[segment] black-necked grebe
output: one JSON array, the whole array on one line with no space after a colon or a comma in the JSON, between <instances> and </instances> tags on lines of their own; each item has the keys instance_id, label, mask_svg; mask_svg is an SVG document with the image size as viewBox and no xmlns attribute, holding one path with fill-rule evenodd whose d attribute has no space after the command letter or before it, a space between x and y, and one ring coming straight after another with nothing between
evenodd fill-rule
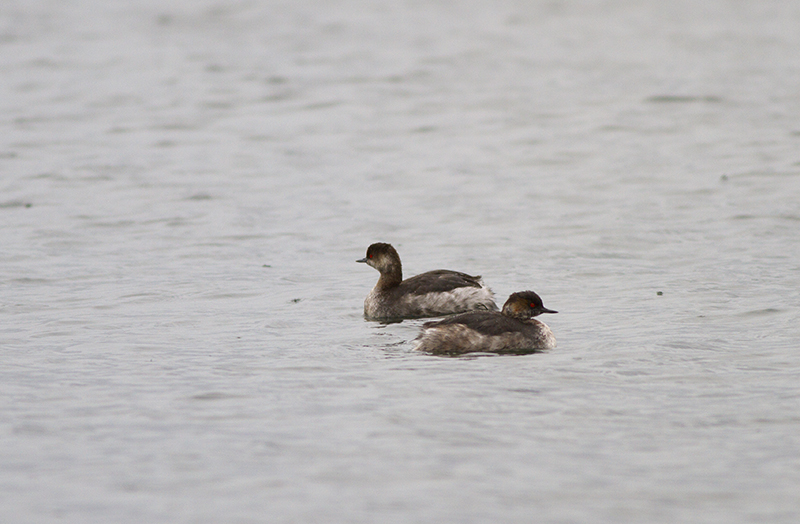
<instances>
[{"instance_id":1,"label":"black-necked grebe","mask_svg":"<svg viewBox=\"0 0 800 524\"><path fill-rule=\"evenodd\" d=\"M364 314L369 319L395 319L432 317L452 314L475 310L496 311L497 307L493 299L493 292L483 284L481 277L448 270L437 270L428 272L403 280L401 262L398 253L389 243L373 243L367 250L366 257L357 261L372 266L380 272L380 278L364 301Z\"/></svg>"},{"instance_id":2,"label":"black-necked grebe","mask_svg":"<svg viewBox=\"0 0 800 524\"><path fill-rule=\"evenodd\" d=\"M475 311L449 317L440 321L423 323L421 332L415 341L415 349L431 353L446 354L461 354L473 352L518 353L540 349L553 349L556 345L555 337L548 326L532 317L545 313L558 313L544 307L542 300L534 291L525 291L512 294L504 305L502 311Z\"/></svg>"}]
</instances>

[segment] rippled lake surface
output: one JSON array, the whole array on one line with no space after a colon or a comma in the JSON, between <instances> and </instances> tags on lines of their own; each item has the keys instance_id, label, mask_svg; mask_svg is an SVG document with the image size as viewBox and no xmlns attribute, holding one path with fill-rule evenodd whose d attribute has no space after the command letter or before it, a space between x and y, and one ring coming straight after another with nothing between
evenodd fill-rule
<instances>
[{"instance_id":1,"label":"rippled lake surface","mask_svg":"<svg viewBox=\"0 0 800 524\"><path fill-rule=\"evenodd\" d=\"M799 522L800 505L800 3L772 1L356 2L12 0L0 5L0 521L35 523L553 522L674 523ZM481 274L502 302L511 292L533 288L557 314L546 319L559 341L556 350L525 356L434 357L411 351L422 320L385 325L364 320L361 304L379 274L356 261L375 240L394 243L409 275L439 267Z\"/></svg>"}]
</instances>

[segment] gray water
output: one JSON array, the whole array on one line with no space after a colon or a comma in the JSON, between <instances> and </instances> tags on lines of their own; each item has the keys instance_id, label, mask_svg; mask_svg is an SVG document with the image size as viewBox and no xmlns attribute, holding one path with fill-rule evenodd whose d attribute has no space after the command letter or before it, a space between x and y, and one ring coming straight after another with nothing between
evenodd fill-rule
<instances>
[{"instance_id":1,"label":"gray water","mask_svg":"<svg viewBox=\"0 0 800 524\"><path fill-rule=\"evenodd\" d=\"M798 522L800 511L800 3L772 1L356 2L8 0L0 6L0 519L7 523L596 522ZM443 267L482 275L502 302L511 292L533 288L557 314L546 319L559 341L556 350L527 356L444 358L415 353L410 347L422 321L385 325L363 320L362 304L378 273L355 262L374 241L392 242L403 257L406 275Z\"/></svg>"}]
</instances>

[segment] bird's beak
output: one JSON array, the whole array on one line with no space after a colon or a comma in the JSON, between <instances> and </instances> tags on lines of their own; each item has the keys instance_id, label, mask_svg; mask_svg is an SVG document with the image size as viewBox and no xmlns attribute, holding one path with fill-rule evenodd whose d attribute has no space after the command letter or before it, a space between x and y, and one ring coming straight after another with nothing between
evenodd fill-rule
<instances>
[{"instance_id":1,"label":"bird's beak","mask_svg":"<svg viewBox=\"0 0 800 524\"><path fill-rule=\"evenodd\" d=\"M356 262L361 263L365 263L367 262L367 258L366 257L358 260L356 260Z\"/></svg>"}]
</instances>

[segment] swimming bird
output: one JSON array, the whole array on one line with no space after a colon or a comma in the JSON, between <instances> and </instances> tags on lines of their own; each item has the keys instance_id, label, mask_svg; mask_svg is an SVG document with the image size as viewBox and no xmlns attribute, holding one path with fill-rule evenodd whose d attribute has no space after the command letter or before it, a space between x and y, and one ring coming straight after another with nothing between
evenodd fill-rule
<instances>
[{"instance_id":1,"label":"swimming bird","mask_svg":"<svg viewBox=\"0 0 800 524\"><path fill-rule=\"evenodd\" d=\"M415 349L431 353L454 355L473 352L516 353L530 352L539 349L553 349L557 344L551 329L544 322L531 318L543 313L558 313L544 307L542 300L534 291L523 291L511 294L500 312L494 311L474 311L452 316L442 320L423 324L420 334L415 340Z\"/></svg>"},{"instance_id":2,"label":"swimming bird","mask_svg":"<svg viewBox=\"0 0 800 524\"><path fill-rule=\"evenodd\" d=\"M367 248L366 256L356 262L365 263L381 272L376 284L364 301L364 314L368 319L381 320L433 317L475 310L496 311L497 307L493 299L494 293L484 285L481 277L448 270L439 270L431 271L403 280L400 257L394 247L387 243L374 243Z\"/></svg>"}]
</instances>

